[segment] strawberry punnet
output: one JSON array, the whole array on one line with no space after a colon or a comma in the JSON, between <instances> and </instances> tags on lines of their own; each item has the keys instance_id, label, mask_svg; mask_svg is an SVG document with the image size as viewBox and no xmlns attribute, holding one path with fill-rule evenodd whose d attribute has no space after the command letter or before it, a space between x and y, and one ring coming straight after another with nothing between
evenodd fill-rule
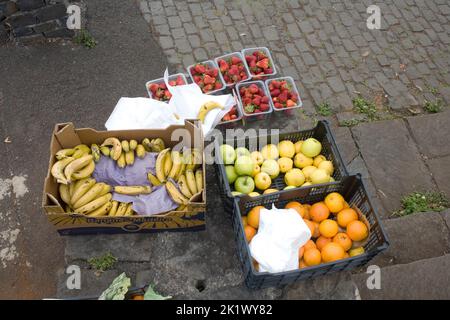
<instances>
[{"instance_id":1,"label":"strawberry punnet","mask_svg":"<svg viewBox=\"0 0 450 320\"><path fill-rule=\"evenodd\" d=\"M254 83L248 85L240 87L239 92L245 113L248 114L258 113L265 112L270 110L269 98L261 87Z\"/></svg>"},{"instance_id":2,"label":"strawberry punnet","mask_svg":"<svg viewBox=\"0 0 450 320\"><path fill-rule=\"evenodd\" d=\"M251 54L245 56L246 61L249 67L250 71L253 76L272 74L273 72L273 66L272 68L271 62L268 56L262 51L256 51Z\"/></svg>"},{"instance_id":3,"label":"strawberry punnet","mask_svg":"<svg viewBox=\"0 0 450 320\"><path fill-rule=\"evenodd\" d=\"M229 121L237 119L238 115L237 111L237 107L235 106L222 118L222 122Z\"/></svg>"},{"instance_id":4,"label":"strawberry punnet","mask_svg":"<svg viewBox=\"0 0 450 320\"><path fill-rule=\"evenodd\" d=\"M161 82L149 84L148 88L149 90L152 94L152 98L156 100L163 101L169 101L172 96L163 80ZM169 83L170 86L175 86L184 85L185 83L184 79L180 76L178 76L176 80L170 80Z\"/></svg>"},{"instance_id":5,"label":"strawberry punnet","mask_svg":"<svg viewBox=\"0 0 450 320\"><path fill-rule=\"evenodd\" d=\"M219 68L224 80L227 85L232 85L238 82L248 79L248 77L243 61L237 56L233 56L229 58L220 59L218 60Z\"/></svg>"},{"instance_id":6,"label":"strawberry punnet","mask_svg":"<svg viewBox=\"0 0 450 320\"><path fill-rule=\"evenodd\" d=\"M288 81L289 80L271 80L268 86L273 104L276 109L289 108L295 107L297 105L298 99L297 93L293 89Z\"/></svg>"},{"instance_id":7,"label":"strawberry punnet","mask_svg":"<svg viewBox=\"0 0 450 320\"><path fill-rule=\"evenodd\" d=\"M223 88L222 83L219 78L219 70L216 68L207 64L199 63L191 67L190 71L194 82L201 88L203 93L206 93L214 90L218 90ZM225 67L219 64L219 68Z\"/></svg>"}]
</instances>

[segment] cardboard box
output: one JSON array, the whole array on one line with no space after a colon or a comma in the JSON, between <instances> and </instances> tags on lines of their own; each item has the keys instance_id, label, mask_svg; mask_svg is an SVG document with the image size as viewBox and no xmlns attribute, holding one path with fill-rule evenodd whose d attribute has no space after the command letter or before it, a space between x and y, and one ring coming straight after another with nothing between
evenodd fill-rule
<instances>
[{"instance_id":1,"label":"cardboard box","mask_svg":"<svg viewBox=\"0 0 450 320\"><path fill-rule=\"evenodd\" d=\"M107 137L116 137L121 140L129 140L134 139L141 142L144 138L162 138L168 148L179 144L191 148L198 148L203 153L204 149L204 139L201 126L197 126L197 120L186 120L184 125L175 125L162 130L133 130L111 131L99 131L89 128L76 129L72 123L56 124L51 141L49 167L44 186L42 206L49 220L61 235L89 234L102 233L134 233L172 231L197 231L205 229L206 191L205 174L203 178L204 188L202 195L189 204L184 211L173 211L151 216L105 217L91 217L74 213L66 213L63 206L63 202L59 196L58 185L50 172L51 168L56 160L55 155L58 150L65 148L72 148L81 143L89 145L96 143L101 144ZM203 154L203 172L205 173L205 161ZM176 141L171 141L172 133Z\"/></svg>"}]
</instances>

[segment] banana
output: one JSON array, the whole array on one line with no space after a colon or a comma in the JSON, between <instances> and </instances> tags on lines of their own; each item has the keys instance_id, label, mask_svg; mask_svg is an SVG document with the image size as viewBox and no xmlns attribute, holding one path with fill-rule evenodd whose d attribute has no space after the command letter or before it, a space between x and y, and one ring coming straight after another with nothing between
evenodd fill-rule
<instances>
[{"instance_id":1,"label":"banana","mask_svg":"<svg viewBox=\"0 0 450 320\"><path fill-rule=\"evenodd\" d=\"M92 160L89 164L80 170L73 173L71 178L74 180L80 180L91 176L95 169L95 162L93 161Z\"/></svg>"},{"instance_id":2,"label":"banana","mask_svg":"<svg viewBox=\"0 0 450 320\"><path fill-rule=\"evenodd\" d=\"M143 145L142 144L138 144L136 148L135 152L136 150L136 154L140 159L141 157L141 159L145 157L146 153L146 151Z\"/></svg>"},{"instance_id":3,"label":"banana","mask_svg":"<svg viewBox=\"0 0 450 320\"><path fill-rule=\"evenodd\" d=\"M112 206L112 202L110 200L103 205L97 209L87 213L88 216L93 217L102 216L106 216L110 210Z\"/></svg>"},{"instance_id":4,"label":"banana","mask_svg":"<svg viewBox=\"0 0 450 320\"><path fill-rule=\"evenodd\" d=\"M121 142L116 138L112 137L106 139L101 146L112 146L112 148L110 151L110 155L112 159L117 161L121 155L122 153L122 147Z\"/></svg>"},{"instance_id":5,"label":"banana","mask_svg":"<svg viewBox=\"0 0 450 320\"><path fill-rule=\"evenodd\" d=\"M199 192L203 190L203 173L202 169L197 169L195 173L195 178L197 187L197 191Z\"/></svg>"},{"instance_id":6,"label":"banana","mask_svg":"<svg viewBox=\"0 0 450 320\"><path fill-rule=\"evenodd\" d=\"M152 146L150 140L148 138L144 138L141 143L145 149L145 151L150 152L152 152Z\"/></svg>"},{"instance_id":7,"label":"banana","mask_svg":"<svg viewBox=\"0 0 450 320\"><path fill-rule=\"evenodd\" d=\"M167 153L169 152L170 148L168 148L163 150L158 154L155 167L156 175L156 176L160 182L164 182L166 180L166 176L164 173L164 167L165 167L164 163L166 156Z\"/></svg>"},{"instance_id":8,"label":"banana","mask_svg":"<svg viewBox=\"0 0 450 320\"><path fill-rule=\"evenodd\" d=\"M74 149L62 149L58 151L55 156L56 156L57 160L61 160L61 159L69 157L73 155L74 154L76 150Z\"/></svg>"},{"instance_id":9,"label":"banana","mask_svg":"<svg viewBox=\"0 0 450 320\"><path fill-rule=\"evenodd\" d=\"M84 144L81 144L74 147L75 153L71 156L74 157L76 159L78 159L86 155L90 154L91 150L88 146Z\"/></svg>"},{"instance_id":10,"label":"banana","mask_svg":"<svg viewBox=\"0 0 450 320\"><path fill-rule=\"evenodd\" d=\"M124 168L126 166L126 162L125 155L126 154L122 153L117 161L117 164L119 168Z\"/></svg>"},{"instance_id":11,"label":"banana","mask_svg":"<svg viewBox=\"0 0 450 320\"><path fill-rule=\"evenodd\" d=\"M191 170L186 170L186 179L188 187L192 195L194 195L198 192L197 187L195 176L193 171Z\"/></svg>"},{"instance_id":12,"label":"banana","mask_svg":"<svg viewBox=\"0 0 450 320\"><path fill-rule=\"evenodd\" d=\"M179 151L172 151L171 154L172 167L170 171L169 172L168 177L174 179L178 176L180 171L182 167L182 157Z\"/></svg>"},{"instance_id":13,"label":"banana","mask_svg":"<svg viewBox=\"0 0 450 320\"><path fill-rule=\"evenodd\" d=\"M92 144L91 147L91 151L94 161L97 162L101 159L100 158L101 155L99 146L96 144Z\"/></svg>"},{"instance_id":14,"label":"banana","mask_svg":"<svg viewBox=\"0 0 450 320\"><path fill-rule=\"evenodd\" d=\"M178 184L180 188L181 192L185 197L190 198L192 197L192 194L189 189L187 183L186 176L182 174L178 180Z\"/></svg>"},{"instance_id":15,"label":"banana","mask_svg":"<svg viewBox=\"0 0 450 320\"><path fill-rule=\"evenodd\" d=\"M118 201L113 200L112 203L112 205L108 213L108 216L115 216L116 212L117 212L118 206L119 205Z\"/></svg>"},{"instance_id":16,"label":"banana","mask_svg":"<svg viewBox=\"0 0 450 320\"><path fill-rule=\"evenodd\" d=\"M203 124L205 120L205 118L210 111L217 108L221 109L225 108L223 106L218 103L213 101L210 101L205 103L201 106L199 111L197 117Z\"/></svg>"},{"instance_id":17,"label":"banana","mask_svg":"<svg viewBox=\"0 0 450 320\"><path fill-rule=\"evenodd\" d=\"M130 151L129 142L127 140L123 140L121 143L122 149L122 151L126 153Z\"/></svg>"},{"instance_id":18,"label":"banana","mask_svg":"<svg viewBox=\"0 0 450 320\"><path fill-rule=\"evenodd\" d=\"M75 158L71 157L67 157L60 160L55 163L52 167L51 172L52 176L56 179L58 183L67 184L68 184L68 181L65 175L64 176L64 171L67 166L74 161L75 161Z\"/></svg>"},{"instance_id":19,"label":"banana","mask_svg":"<svg viewBox=\"0 0 450 320\"><path fill-rule=\"evenodd\" d=\"M126 208L124 215L125 216L129 216L133 215L133 211L134 212L132 208L132 205L134 204L130 203L129 203Z\"/></svg>"},{"instance_id":20,"label":"banana","mask_svg":"<svg viewBox=\"0 0 450 320\"><path fill-rule=\"evenodd\" d=\"M110 154L110 148L106 146L104 146L100 147L100 149L101 153L105 156L109 156Z\"/></svg>"},{"instance_id":21,"label":"banana","mask_svg":"<svg viewBox=\"0 0 450 320\"><path fill-rule=\"evenodd\" d=\"M130 150L133 150L134 151L137 147L138 144L136 140L132 139L134 140L130 140L129 142L129 146Z\"/></svg>"},{"instance_id":22,"label":"banana","mask_svg":"<svg viewBox=\"0 0 450 320\"><path fill-rule=\"evenodd\" d=\"M74 204L94 186L96 182L95 179L90 178L87 178L80 180L75 183L71 183L74 184L74 188L73 193L70 199L70 203Z\"/></svg>"},{"instance_id":23,"label":"banana","mask_svg":"<svg viewBox=\"0 0 450 320\"><path fill-rule=\"evenodd\" d=\"M71 198L74 193L75 189L75 183L72 183L68 185L69 189L69 193L70 197Z\"/></svg>"},{"instance_id":24,"label":"banana","mask_svg":"<svg viewBox=\"0 0 450 320\"><path fill-rule=\"evenodd\" d=\"M101 207L112 199L112 193L108 193L88 203L83 206L77 208L75 211L80 214L86 214L95 210Z\"/></svg>"},{"instance_id":25,"label":"banana","mask_svg":"<svg viewBox=\"0 0 450 320\"><path fill-rule=\"evenodd\" d=\"M171 153L172 152L168 152L165 157L164 161L164 165L163 168L165 177L169 177L168 176L172 168L173 164Z\"/></svg>"},{"instance_id":26,"label":"banana","mask_svg":"<svg viewBox=\"0 0 450 320\"><path fill-rule=\"evenodd\" d=\"M152 191L152 190L150 186L115 186L114 188L114 192L121 194L128 195L150 194Z\"/></svg>"},{"instance_id":27,"label":"banana","mask_svg":"<svg viewBox=\"0 0 450 320\"><path fill-rule=\"evenodd\" d=\"M96 196L99 197L111 192L112 191L112 187L110 185L103 183L104 184L102 189L98 195Z\"/></svg>"},{"instance_id":28,"label":"banana","mask_svg":"<svg viewBox=\"0 0 450 320\"><path fill-rule=\"evenodd\" d=\"M126 203L121 202L118 206L115 216L124 216L124 214L126 211L128 204Z\"/></svg>"},{"instance_id":29,"label":"banana","mask_svg":"<svg viewBox=\"0 0 450 320\"><path fill-rule=\"evenodd\" d=\"M148 172L147 175L147 177L149 181L152 185L152 186L156 186L161 185L161 181L159 181L159 179L150 172Z\"/></svg>"},{"instance_id":30,"label":"banana","mask_svg":"<svg viewBox=\"0 0 450 320\"><path fill-rule=\"evenodd\" d=\"M185 174L186 166L186 164L184 163L182 163L180 170L178 173L178 174L174 179L174 180L178 181L181 175Z\"/></svg>"},{"instance_id":31,"label":"banana","mask_svg":"<svg viewBox=\"0 0 450 320\"><path fill-rule=\"evenodd\" d=\"M203 159L202 155L199 150L194 148L193 150L192 148L190 152L191 154L190 158L191 162L187 165L187 169L193 170L193 171L197 168L202 164Z\"/></svg>"},{"instance_id":32,"label":"banana","mask_svg":"<svg viewBox=\"0 0 450 320\"><path fill-rule=\"evenodd\" d=\"M170 196L173 200L176 203L185 205L188 203L189 199L182 194L178 189L171 181L167 181L165 185L167 191Z\"/></svg>"},{"instance_id":33,"label":"banana","mask_svg":"<svg viewBox=\"0 0 450 320\"><path fill-rule=\"evenodd\" d=\"M61 198L66 204L70 206L71 202L71 198L69 192L69 186L65 184L59 184L59 193Z\"/></svg>"},{"instance_id":34,"label":"banana","mask_svg":"<svg viewBox=\"0 0 450 320\"><path fill-rule=\"evenodd\" d=\"M73 213L73 211L71 207L67 204L65 206L65 212L68 213Z\"/></svg>"},{"instance_id":35,"label":"banana","mask_svg":"<svg viewBox=\"0 0 450 320\"><path fill-rule=\"evenodd\" d=\"M68 182L70 183L72 179L72 174L77 171L87 166L93 160L93 156L91 155L86 155L69 163L64 169L64 174Z\"/></svg>"},{"instance_id":36,"label":"banana","mask_svg":"<svg viewBox=\"0 0 450 320\"><path fill-rule=\"evenodd\" d=\"M87 204L95 199L99 197L99 195L104 189L105 183L97 183L93 186L83 195L74 203L72 203L73 207L76 209L81 207Z\"/></svg>"},{"instance_id":37,"label":"banana","mask_svg":"<svg viewBox=\"0 0 450 320\"><path fill-rule=\"evenodd\" d=\"M160 138L156 138L151 140L151 148L153 152L160 152L165 149L165 145L164 141Z\"/></svg>"},{"instance_id":38,"label":"banana","mask_svg":"<svg viewBox=\"0 0 450 320\"><path fill-rule=\"evenodd\" d=\"M177 211L184 211L186 209L186 205L182 205L184 204L180 205L174 210Z\"/></svg>"},{"instance_id":39,"label":"banana","mask_svg":"<svg viewBox=\"0 0 450 320\"><path fill-rule=\"evenodd\" d=\"M134 153L134 152L135 151L131 150L125 153L125 160L127 165L133 165L134 163L135 158Z\"/></svg>"}]
</instances>

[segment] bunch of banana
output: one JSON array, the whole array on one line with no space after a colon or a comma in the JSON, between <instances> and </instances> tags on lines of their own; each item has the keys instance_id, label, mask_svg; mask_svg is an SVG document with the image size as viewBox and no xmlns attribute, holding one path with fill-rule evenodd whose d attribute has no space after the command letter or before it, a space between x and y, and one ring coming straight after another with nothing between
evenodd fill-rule
<instances>
[{"instance_id":1,"label":"bunch of banana","mask_svg":"<svg viewBox=\"0 0 450 320\"><path fill-rule=\"evenodd\" d=\"M195 195L203 191L203 173L202 169L198 169L194 172L192 169L187 169L185 173L180 176L177 183L181 192L186 198L191 199Z\"/></svg>"},{"instance_id":2,"label":"bunch of banana","mask_svg":"<svg viewBox=\"0 0 450 320\"><path fill-rule=\"evenodd\" d=\"M134 139L129 141L125 140L121 141L116 138L112 137L105 140L99 149L104 156L108 156L117 161L117 165L121 168L123 168L128 165L133 165L135 160L135 155L141 158L145 158L145 150L143 146L138 144L138 142Z\"/></svg>"},{"instance_id":3,"label":"bunch of banana","mask_svg":"<svg viewBox=\"0 0 450 320\"><path fill-rule=\"evenodd\" d=\"M199 111L197 117L203 124L207 115L211 110L219 108L220 109L224 109L224 107L218 103L213 101L208 101L201 106Z\"/></svg>"},{"instance_id":4,"label":"bunch of banana","mask_svg":"<svg viewBox=\"0 0 450 320\"><path fill-rule=\"evenodd\" d=\"M132 203L125 203L116 201L112 201L112 205L109 211L108 213L107 211L107 216L117 216L115 217L124 216L131 216L135 214L135 213L132 208Z\"/></svg>"},{"instance_id":5,"label":"bunch of banana","mask_svg":"<svg viewBox=\"0 0 450 320\"><path fill-rule=\"evenodd\" d=\"M165 149L165 145L164 141L160 138L156 138L151 140L147 138L145 138L144 140L143 138L142 144L147 152L160 152Z\"/></svg>"},{"instance_id":6,"label":"bunch of banana","mask_svg":"<svg viewBox=\"0 0 450 320\"><path fill-rule=\"evenodd\" d=\"M83 179L91 176L95 168L94 156L88 153L84 153L81 157L76 158L73 156L69 156L63 157L59 160L52 166L51 171L52 176L56 179L58 183L65 184L69 184L73 181ZM57 156L61 157L61 153ZM90 147L89 150L90 153Z\"/></svg>"}]
</instances>

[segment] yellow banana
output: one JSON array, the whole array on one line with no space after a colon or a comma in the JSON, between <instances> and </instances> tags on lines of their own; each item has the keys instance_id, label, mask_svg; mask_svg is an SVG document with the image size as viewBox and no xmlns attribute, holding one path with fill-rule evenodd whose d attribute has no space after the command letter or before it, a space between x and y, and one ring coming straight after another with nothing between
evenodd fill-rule
<instances>
[{"instance_id":1,"label":"yellow banana","mask_svg":"<svg viewBox=\"0 0 450 320\"><path fill-rule=\"evenodd\" d=\"M119 158L118 160L117 158L117 164L119 168L124 168L126 165L125 153L122 153Z\"/></svg>"},{"instance_id":2,"label":"yellow banana","mask_svg":"<svg viewBox=\"0 0 450 320\"><path fill-rule=\"evenodd\" d=\"M99 197L111 192L112 188L110 185L103 183L103 187L99 194L96 196Z\"/></svg>"},{"instance_id":3,"label":"yellow banana","mask_svg":"<svg viewBox=\"0 0 450 320\"><path fill-rule=\"evenodd\" d=\"M96 182L95 179L90 178L86 178L71 184L75 184L72 196L71 195L70 201L73 205L74 204L95 185Z\"/></svg>"},{"instance_id":4,"label":"yellow banana","mask_svg":"<svg viewBox=\"0 0 450 320\"><path fill-rule=\"evenodd\" d=\"M194 195L198 192L197 187L195 176L193 171L191 170L186 170L186 179L188 187L192 195Z\"/></svg>"},{"instance_id":5,"label":"yellow banana","mask_svg":"<svg viewBox=\"0 0 450 320\"><path fill-rule=\"evenodd\" d=\"M168 177L174 179L178 176L180 171L182 167L182 158L180 152L176 151L172 151L171 153L172 167L168 175Z\"/></svg>"},{"instance_id":6,"label":"yellow banana","mask_svg":"<svg viewBox=\"0 0 450 320\"><path fill-rule=\"evenodd\" d=\"M91 151L94 161L97 162L101 159L100 158L101 155L99 146L96 144L92 144L91 147Z\"/></svg>"},{"instance_id":7,"label":"yellow banana","mask_svg":"<svg viewBox=\"0 0 450 320\"><path fill-rule=\"evenodd\" d=\"M91 150L88 146L84 144L81 144L74 147L75 153L71 156L74 157L76 159L78 159L86 155L90 154Z\"/></svg>"},{"instance_id":8,"label":"yellow banana","mask_svg":"<svg viewBox=\"0 0 450 320\"><path fill-rule=\"evenodd\" d=\"M136 150L136 154L140 159L141 157L141 159L145 157L146 153L146 151L143 145L142 144L138 144L136 148L135 152Z\"/></svg>"},{"instance_id":9,"label":"yellow banana","mask_svg":"<svg viewBox=\"0 0 450 320\"><path fill-rule=\"evenodd\" d=\"M164 173L165 177L169 177L168 176L172 168L173 164L171 153L173 152L168 152L165 157L164 162Z\"/></svg>"},{"instance_id":10,"label":"yellow banana","mask_svg":"<svg viewBox=\"0 0 450 320\"><path fill-rule=\"evenodd\" d=\"M68 184L68 181L64 173L66 167L76 159L72 157L68 157L60 160L55 163L52 167L51 172L52 176L56 179L58 183L67 184Z\"/></svg>"},{"instance_id":11,"label":"yellow banana","mask_svg":"<svg viewBox=\"0 0 450 320\"><path fill-rule=\"evenodd\" d=\"M199 192L203 190L203 171L201 169L197 169L195 173L195 178L197 187L197 191Z\"/></svg>"},{"instance_id":12,"label":"yellow banana","mask_svg":"<svg viewBox=\"0 0 450 320\"><path fill-rule=\"evenodd\" d=\"M69 157L73 155L74 154L76 150L74 149L62 149L58 151L55 156L56 156L57 160L61 160L61 159Z\"/></svg>"},{"instance_id":13,"label":"yellow banana","mask_svg":"<svg viewBox=\"0 0 450 320\"><path fill-rule=\"evenodd\" d=\"M203 161L203 158L201 152L197 149L195 148L191 150L191 154L190 159L191 161L192 162L187 165L187 169L193 170L193 171L201 165Z\"/></svg>"},{"instance_id":14,"label":"yellow banana","mask_svg":"<svg viewBox=\"0 0 450 320\"><path fill-rule=\"evenodd\" d=\"M182 174L178 180L178 184L180 188L181 192L185 197L190 198L192 197L192 194L189 189L187 183L186 176Z\"/></svg>"},{"instance_id":15,"label":"yellow banana","mask_svg":"<svg viewBox=\"0 0 450 320\"><path fill-rule=\"evenodd\" d=\"M93 160L93 156L91 155L86 155L69 163L64 169L64 174L68 182L70 183L72 179L72 174L88 165Z\"/></svg>"},{"instance_id":16,"label":"yellow banana","mask_svg":"<svg viewBox=\"0 0 450 320\"><path fill-rule=\"evenodd\" d=\"M117 161L121 155L122 153L122 147L121 142L116 138L112 137L106 139L101 146L112 146L112 148L110 151L110 155L112 159Z\"/></svg>"},{"instance_id":17,"label":"yellow banana","mask_svg":"<svg viewBox=\"0 0 450 320\"><path fill-rule=\"evenodd\" d=\"M151 140L151 148L153 152L160 152L165 149L165 145L164 141L160 138L156 138Z\"/></svg>"},{"instance_id":18,"label":"yellow banana","mask_svg":"<svg viewBox=\"0 0 450 320\"><path fill-rule=\"evenodd\" d=\"M210 111L217 108L221 109L225 108L223 106L218 103L213 101L210 101L205 103L201 106L199 111L197 117L203 124L205 120L205 118Z\"/></svg>"},{"instance_id":19,"label":"yellow banana","mask_svg":"<svg viewBox=\"0 0 450 320\"><path fill-rule=\"evenodd\" d=\"M114 188L114 192L121 194L128 195L150 194L152 191L152 190L150 186L115 186Z\"/></svg>"},{"instance_id":20,"label":"yellow banana","mask_svg":"<svg viewBox=\"0 0 450 320\"><path fill-rule=\"evenodd\" d=\"M145 149L145 151L150 152L152 152L152 146L150 140L148 138L144 138L141 143Z\"/></svg>"},{"instance_id":21,"label":"yellow banana","mask_svg":"<svg viewBox=\"0 0 450 320\"><path fill-rule=\"evenodd\" d=\"M110 154L110 148L106 146L104 146L100 147L100 149L101 153L105 156L109 156Z\"/></svg>"},{"instance_id":22,"label":"yellow banana","mask_svg":"<svg viewBox=\"0 0 450 320\"><path fill-rule=\"evenodd\" d=\"M131 150L125 153L125 160L127 165L133 165L134 163L135 158L134 153L134 152L135 151Z\"/></svg>"},{"instance_id":23,"label":"yellow banana","mask_svg":"<svg viewBox=\"0 0 450 320\"><path fill-rule=\"evenodd\" d=\"M59 184L59 193L61 198L64 202L65 203L70 206L71 202L71 198L69 192L69 186L64 184Z\"/></svg>"},{"instance_id":24,"label":"yellow banana","mask_svg":"<svg viewBox=\"0 0 450 320\"><path fill-rule=\"evenodd\" d=\"M159 181L159 179L150 172L148 172L147 175L147 177L149 181L152 185L152 186L156 186L161 185L161 181Z\"/></svg>"},{"instance_id":25,"label":"yellow banana","mask_svg":"<svg viewBox=\"0 0 450 320\"><path fill-rule=\"evenodd\" d=\"M134 212L132 208L133 204L131 203L129 203L126 208L125 213L124 211L124 216L129 216L133 215L133 211Z\"/></svg>"},{"instance_id":26,"label":"yellow banana","mask_svg":"<svg viewBox=\"0 0 450 320\"><path fill-rule=\"evenodd\" d=\"M119 205L118 201L113 200L112 203L112 205L108 213L108 216L115 216L116 212L117 212L118 206Z\"/></svg>"},{"instance_id":27,"label":"yellow banana","mask_svg":"<svg viewBox=\"0 0 450 320\"><path fill-rule=\"evenodd\" d=\"M72 179L75 180L80 180L91 176L95 169L95 162L93 161L92 160L89 164L80 170L72 174Z\"/></svg>"},{"instance_id":28,"label":"yellow banana","mask_svg":"<svg viewBox=\"0 0 450 320\"><path fill-rule=\"evenodd\" d=\"M183 163L182 162L181 167L177 175L174 179L174 180L178 181L181 175L185 174L186 166L186 165L187 164Z\"/></svg>"},{"instance_id":29,"label":"yellow banana","mask_svg":"<svg viewBox=\"0 0 450 320\"><path fill-rule=\"evenodd\" d=\"M130 140L129 145L130 150L134 151L137 147L138 144L136 140L132 139L134 140Z\"/></svg>"},{"instance_id":30,"label":"yellow banana","mask_svg":"<svg viewBox=\"0 0 450 320\"><path fill-rule=\"evenodd\" d=\"M93 186L72 205L76 209L83 206L88 203L99 197L100 193L104 190L105 183L97 183Z\"/></svg>"},{"instance_id":31,"label":"yellow banana","mask_svg":"<svg viewBox=\"0 0 450 320\"><path fill-rule=\"evenodd\" d=\"M75 184L77 183L70 183L72 184L68 184L69 189L69 193L70 197L71 198L74 193L75 188Z\"/></svg>"},{"instance_id":32,"label":"yellow banana","mask_svg":"<svg viewBox=\"0 0 450 320\"><path fill-rule=\"evenodd\" d=\"M108 193L90 202L83 206L76 209L74 211L80 214L86 214L95 210L101 207L112 199L112 193Z\"/></svg>"},{"instance_id":33,"label":"yellow banana","mask_svg":"<svg viewBox=\"0 0 450 320\"><path fill-rule=\"evenodd\" d=\"M167 153L169 152L170 148L168 148L163 150L158 154L155 167L156 175L156 176L160 182L164 182L166 180L166 176L164 173L164 163L166 156Z\"/></svg>"},{"instance_id":34,"label":"yellow banana","mask_svg":"<svg viewBox=\"0 0 450 320\"><path fill-rule=\"evenodd\" d=\"M121 202L119 205L117 210L115 216L124 216L125 213L128 205L129 204Z\"/></svg>"},{"instance_id":35,"label":"yellow banana","mask_svg":"<svg viewBox=\"0 0 450 320\"><path fill-rule=\"evenodd\" d=\"M92 211L86 214L89 216L92 217L102 216L106 216L110 210L112 206L112 202L110 200L103 205L95 210Z\"/></svg>"},{"instance_id":36,"label":"yellow banana","mask_svg":"<svg viewBox=\"0 0 450 320\"><path fill-rule=\"evenodd\" d=\"M171 181L167 181L165 185L167 191L170 196L174 202L185 205L188 203L189 199L182 194L178 189Z\"/></svg>"},{"instance_id":37,"label":"yellow banana","mask_svg":"<svg viewBox=\"0 0 450 320\"><path fill-rule=\"evenodd\" d=\"M127 140L123 140L121 143L122 148L122 152L125 152L126 153L130 151L129 142Z\"/></svg>"},{"instance_id":38,"label":"yellow banana","mask_svg":"<svg viewBox=\"0 0 450 320\"><path fill-rule=\"evenodd\" d=\"M185 210L187 206L182 204L178 206L175 210L176 211L184 211Z\"/></svg>"}]
</instances>

